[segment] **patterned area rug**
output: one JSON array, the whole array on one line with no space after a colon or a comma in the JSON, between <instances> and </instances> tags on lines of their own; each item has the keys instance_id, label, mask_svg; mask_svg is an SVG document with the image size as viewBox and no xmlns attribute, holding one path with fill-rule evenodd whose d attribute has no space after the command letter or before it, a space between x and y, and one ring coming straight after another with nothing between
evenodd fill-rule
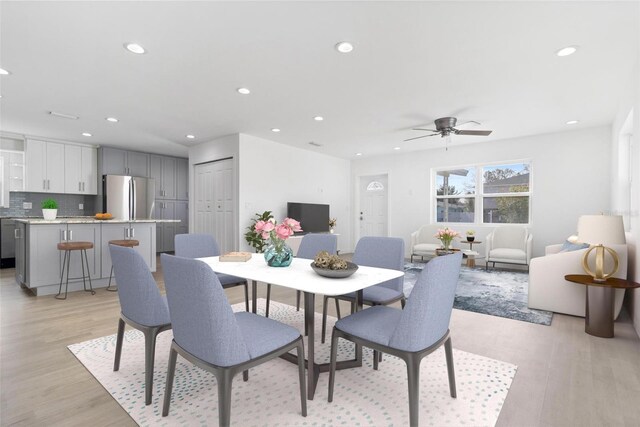
<instances>
[{"instance_id":1,"label":"patterned area rug","mask_svg":"<svg viewBox=\"0 0 640 427\"><path fill-rule=\"evenodd\" d=\"M528 273L496 270L487 270L462 266L454 304L454 308L518 320L547 326L551 324L553 312L533 309L528 308ZM405 268L405 294L409 295L421 271L426 264L422 263L406 263Z\"/></svg>"},{"instance_id":2,"label":"patterned area rug","mask_svg":"<svg viewBox=\"0 0 640 427\"><path fill-rule=\"evenodd\" d=\"M364 348L364 367L337 371L333 404L327 402L328 373L321 373L314 400L308 402L308 417L300 416L300 401L296 366L279 358L252 369L249 382L244 383L239 375L233 383L231 416L232 426L405 426L409 424L407 396L406 367L400 359L386 355L377 372L371 367L372 351ZM112 372L115 344L115 334L72 345L67 347L140 426L217 425L218 417L216 383L213 375L194 366L179 356L169 417L161 417L167 362L172 331L160 333L157 344L152 405L144 405L144 341L142 333L130 329L125 335L121 364L118 372ZM444 352L441 348L423 360L421 367L422 378L420 392L421 402L420 419L423 426L493 426L496 422L517 368L515 365L454 349L454 361L457 389L457 399L450 398ZM271 301L270 317L303 329L303 311L296 312L295 307ZM316 361L329 360L329 344L321 344L316 341ZM337 358L353 357L353 345L341 339ZM316 313L317 338L320 330L321 315ZM264 313L264 299L259 299L259 313ZM243 310L243 304L235 304L234 311ZM336 319L328 317L331 328Z\"/></svg>"}]
</instances>

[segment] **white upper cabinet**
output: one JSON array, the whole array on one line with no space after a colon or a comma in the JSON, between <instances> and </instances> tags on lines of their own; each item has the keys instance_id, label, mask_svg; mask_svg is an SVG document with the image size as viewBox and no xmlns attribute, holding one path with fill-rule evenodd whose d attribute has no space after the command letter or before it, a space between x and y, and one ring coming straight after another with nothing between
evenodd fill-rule
<instances>
[{"instance_id":1,"label":"white upper cabinet","mask_svg":"<svg viewBox=\"0 0 640 427\"><path fill-rule=\"evenodd\" d=\"M65 193L72 194L97 194L97 149L89 147L70 145L65 145Z\"/></svg>"},{"instance_id":2,"label":"white upper cabinet","mask_svg":"<svg viewBox=\"0 0 640 427\"><path fill-rule=\"evenodd\" d=\"M60 143L40 141L36 140L26 140L26 149L25 172L26 180L25 191L40 192L65 193L65 145Z\"/></svg>"}]
</instances>

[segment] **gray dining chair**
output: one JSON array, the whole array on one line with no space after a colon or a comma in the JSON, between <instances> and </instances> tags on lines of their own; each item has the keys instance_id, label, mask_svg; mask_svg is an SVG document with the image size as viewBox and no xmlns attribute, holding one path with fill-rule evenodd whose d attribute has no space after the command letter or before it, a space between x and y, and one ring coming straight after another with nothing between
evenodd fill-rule
<instances>
[{"instance_id":1,"label":"gray dining chair","mask_svg":"<svg viewBox=\"0 0 640 427\"><path fill-rule=\"evenodd\" d=\"M310 233L303 236L300 243L296 256L298 258L314 259L317 253L321 251L326 251L331 254L337 254L337 236L333 234L315 233L317 234ZM271 284L267 284L267 290L266 317L270 316L269 315L270 296L271 290ZM301 291L297 290L296 293L296 310L300 311ZM339 306L336 299L336 307L339 311Z\"/></svg>"},{"instance_id":2,"label":"gray dining chair","mask_svg":"<svg viewBox=\"0 0 640 427\"><path fill-rule=\"evenodd\" d=\"M354 251L352 262L358 265L392 269L402 271L404 270L404 240L400 238L366 236L359 240ZM372 306L379 305L387 305L400 301L403 308L405 304L405 296L403 290L404 276L363 289L363 304ZM338 300L343 300L351 302L351 312L355 312L356 292L335 296L324 296L323 301L322 327L321 342L325 342L326 323L328 298L336 298L336 305ZM340 320L339 306L336 312Z\"/></svg>"},{"instance_id":3,"label":"gray dining chair","mask_svg":"<svg viewBox=\"0 0 640 427\"><path fill-rule=\"evenodd\" d=\"M423 358L444 344L451 398L456 398L456 388L451 340L449 326L462 257L461 251L450 255L442 256L431 260L420 275L403 310L384 306L377 306L357 312L336 322L332 334L328 401L333 402L338 339L342 338L378 351L396 356L405 361L407 369L410 421L411 426L419 426L419 404L420 364Z\"/></svg>"},{"instance_id":4,"label":"gray dining chair","mask_svg":"<svg viewBox=\"0 0 640 427\"><path fill-rule=\"evenodd\" d=\"M125 323L143 332L145 340L145 404L150 405L152 398L155 350L156 339L158 334L172 328L166 298L160 294L158 287L143 257L135 249L116 245L109 245L114 274L118 285L117 291L121 309L117 333L114 366L113 371L119 371L125 327Z\"/></svg>"},{"instance_id":5,"label":"gray dining chair","mask_svg":"<svg viewBox=\"0 0 640 427\"><path fill-rule=\"evenodd\" d=\"M218 243L214 237L208 234L177 234L174 239L175 247L175 255L180 257L191 258L199 258L217 256L221 254ZM238 286L244 286L245 304L245 308L248 313L249 305L248 284L246 279L222 273L216 273L223 288L227 289Z\"/></svg>"},{"instance_id":6,"label":"gray dining chair","mask_svg":"<svg viewBox=\"0 0 640 427\"><path fill-rule=\"evenodd\" d=\"M230 426L231 413L232 381L236 374L275 358L296 348L297 352L302 417L307 415L307 410L303 339L299 331L291 326L248 312L233 312L216 274L202 261L162 254L161 259L163 265L167 298L172 321L174 338L170 350L162 415L167 416L169 411L176 364L178 354L195 365L214 374L217 382L220 426Z\"/></svg>"}]
</instances>

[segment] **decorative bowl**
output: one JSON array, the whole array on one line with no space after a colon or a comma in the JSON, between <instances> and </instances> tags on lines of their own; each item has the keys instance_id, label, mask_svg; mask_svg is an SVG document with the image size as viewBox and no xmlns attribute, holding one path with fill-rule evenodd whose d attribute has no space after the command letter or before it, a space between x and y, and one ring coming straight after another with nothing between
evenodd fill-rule
<instances>
[{"instance_id":1,"label":"decorative bowl","mask_svg":"<svg viewBox=\"0 0 640 427\"><path fill-rule=\"evenodd\" d=\"M324 268L316 267L315 262L311 262L311 267L315 272L321 276L329 278L345 278L350 276L357 271L358 265L351 262L347 262L347 269L339 270L335 270Z\"/></svg>"}]
</instances>

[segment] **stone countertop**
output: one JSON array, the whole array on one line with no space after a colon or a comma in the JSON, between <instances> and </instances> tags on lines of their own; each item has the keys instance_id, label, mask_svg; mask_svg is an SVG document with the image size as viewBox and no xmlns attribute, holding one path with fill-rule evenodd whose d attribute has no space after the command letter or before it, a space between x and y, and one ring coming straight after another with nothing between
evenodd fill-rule
<instances>
[{"instance_id":1,"label":"stone countertop","mask_svg":"<svg viewBox=\"0 0 640 427\"><path fill-rule=\"evenodd\" d=\"M178 223L182 221L178 220L145 219L132 220L115 219L105 220L98 220L92 217L61 218L57 218L51 221L45 220L41 217L39 218L15 218L15 221L32 225L61 224L85 224L108 223Z\"/></svg>"}]
</instances>

